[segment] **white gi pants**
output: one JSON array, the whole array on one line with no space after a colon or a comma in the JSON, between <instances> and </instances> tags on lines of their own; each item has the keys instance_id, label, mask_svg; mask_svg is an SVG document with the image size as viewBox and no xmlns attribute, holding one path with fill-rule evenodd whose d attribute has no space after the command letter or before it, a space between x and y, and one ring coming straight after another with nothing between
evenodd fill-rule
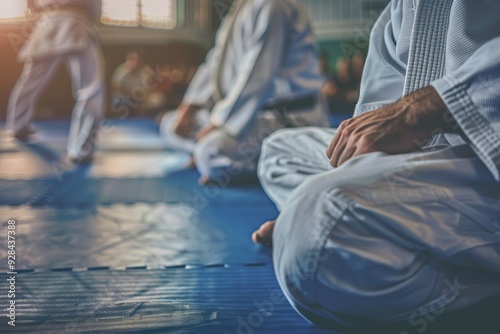
<instances>
[{"instance_id":1,"label":"white gi pants","mask_svg":"<svg viewBox=\"0 0 500 334\"><path fill-rule=\"evenodd\" d=\"M85 158L91 156L94 150L97 132L105 106L105 88L103 74L103 61L100 49L96 41L89 41L88 47L81 51L68 54L54 56L26 62L21 75L13 89L9 101L7 117L7 127L16 133L31 123L38 98L44 90L62 62L66 62L68 70L72 80L73 93L76 100L72 115L72 120L68 143L68 156L74 158Z\"/></svg>"},{"instance_id":2,"label":"white gi pants","mask_svg":"<svg viewBox=\"0 0 500 334\"><path fill-rule=\"evenodd\" d=\"M277 278L288 299L301 314L313 322L317 322L317 318L349 326L354 326L378 322L409 321L410 325L420 326L429 314L433 316L465 308L500 292L500 186L482 162L467 145L455 147L441 147L410 154L392 155L373 153L353 158L335 170L330 166L325 151L334 133L334 129L304 128L299 130L281 130L265 140L259 165L259 177L265 189L281 211L273 235L273 257Z\"/></svg>"}]
</instances>

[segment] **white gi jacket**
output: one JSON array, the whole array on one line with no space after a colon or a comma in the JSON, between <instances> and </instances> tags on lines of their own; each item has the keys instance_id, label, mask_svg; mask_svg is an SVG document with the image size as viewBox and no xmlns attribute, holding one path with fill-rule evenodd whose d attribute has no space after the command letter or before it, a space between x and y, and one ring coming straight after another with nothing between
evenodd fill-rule
<instances>
[{"instance_id":1,"label":"white gi jacket","mask_svg":"<svg viewBox=\"0 0 500 334\"><path fill-rule=\"evenodd\" d=\"M500 88L500 21L497 16L500 11L500 1L475 1L459 0L429 1L419 0L418 6L412 1L393 1L385 10L373 29L368 57L364 70L359 103L356 109L356 115L375 109L397 100L417 89L430 85L435 87L475 151L489 169L496 179L500 181ZM446 141L453 145L465 144L459 135L447 134L436 136L431 144Z\"/></svg>"},{"instance_id":2,"label":"white gi jacket","mask_svg":"<svg viewBox=\"0 0 500 334\"><path fill-rule=\"evenodd\" d=\"M183 103L206 106L216 93L216 89L221 91L222 99L216 99L211 111L211 124L223 128L225 132L235 137L240 137L252 127L266 102L271 100L319 92L322 84L322 78L317 60L317 50L311 26L305 10L296 0L243 0L235 18L229 14L216 35L216 45L209 53L204 64L199 68L184 98ZM316 113L306 113L294 120L296 126L313 125L328 125L324 118L318 117ZM214 87L216 81L220 89Z\"/></svg>"},{"instance_id":3,"label":"white gi jacket","mask_svg":"<svg viewBox=\"0 0 500 334\"><path fill-rule=\"evenodd\" d=\"M97 34L94 26L89 22L89 18L96 19L100 17L101 9L101 0L35 0L34 5L40 16L30 37L18 54L18 61L34 60L81 51L88 47L89 38L96 40ZM63 9L68 6L82 9L90 15L86 18L83 14Z\"/></svg>"}]
</instances>

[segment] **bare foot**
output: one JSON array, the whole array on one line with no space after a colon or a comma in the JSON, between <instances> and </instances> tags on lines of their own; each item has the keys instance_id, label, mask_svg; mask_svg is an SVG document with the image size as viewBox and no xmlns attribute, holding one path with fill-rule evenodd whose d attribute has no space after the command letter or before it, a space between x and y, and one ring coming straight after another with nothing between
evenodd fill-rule
<instances>
[{"instance_id":1,"label":"bare foot","mask_svg":"<svg viewBox=\"0 0 500 334\"><path fill-rule=\"evenodd\" d=\"M260 228L252 234L252 239L254 243L261 244L268 246L272 246L272 238L273 232L276 222L277 221L273 220L262 224Z\"/></svg>"}]
</instances>

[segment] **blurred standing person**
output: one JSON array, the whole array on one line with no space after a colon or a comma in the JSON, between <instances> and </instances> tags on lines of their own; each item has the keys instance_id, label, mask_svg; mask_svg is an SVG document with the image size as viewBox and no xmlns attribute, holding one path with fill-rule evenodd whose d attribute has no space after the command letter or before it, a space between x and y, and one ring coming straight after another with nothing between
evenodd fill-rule
<instances>
[{"instance_id":1,"label":"blurred standing person","mask_svg":"<svg viewBox=\"0 0 500 334\"><path fill-rule=\"evenodd\" d=\"M98 39L97 32L91 22L100 17L101 7L101 0L29 0L28 4L31 10L37 13L39 17L34 30L18 55L18 59L24 62L23 71L12 91L9 102L7 116L7 126L13 133L14 137L20 140L26 140L36 131L31 124L37 100L62 62L66 63L72 81L73 93L76 100L72 116L72 120L67 149L67 160L72 163L84 163L90 161L94 152L97 133L105 104L105 87L103 75L103 61Z\"/></svg>"},{"instance_id":2,"label":"blurred standing person","mask_svg":"<svg viewBox=\"0 0 500 334\"><path fill-rule=\"evenodd\" d=\"M320 55L320 69L323 76L324 82L321 91L323 96L328 104L329 111L332 112L330 100L336 95L338 90L336 82L335 77L330 68L329 54L324 51Z\"/></svg>"},{"instance_id":3,"label":"blurred standing person","mask_svg":"<svg viewBox=\"0 0 500 334\"><path fill-rule=\"evenodd\" d=\"M352 101L356 104L359 98L361 87L361 82L365 61L365 56L362 54L356 54L351 58L350 65L350 71L352 79L355 83L355 87L348 95L348 100Z\"/></svg>"}]
</instances>

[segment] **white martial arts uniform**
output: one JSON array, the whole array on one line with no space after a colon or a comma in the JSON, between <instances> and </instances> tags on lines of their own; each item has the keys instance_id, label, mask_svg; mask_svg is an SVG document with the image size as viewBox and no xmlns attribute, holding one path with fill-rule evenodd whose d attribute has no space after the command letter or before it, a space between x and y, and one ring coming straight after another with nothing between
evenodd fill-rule
<instances>
[{"instance_id":1,"label":"white martial arts uniform","mask_svg":"<svg viewBox=\"0 0 500 334\"><path fill-rule=\"evenodd\" d=\"M467 143L457 135L439 135L422 151L409 154L391 155L378 152L355 157L336 169L330 166L325 151L334 134L334 129L309 128L280 131L265 140L259 167L259 176L265 189L281 211L273 233L273 257L278 280L287 297L297 310L312 322L360 326L375 322L407 321L420 332L427 328L428 320L443 313L463 309L500 292L500 90L496 88L500 83L500 22L498 18L500 2L457 0L419 0L416 6L412 1L394 1L387 7L373 29L357 114L377 109L419 88L431 85L435 87L465 135Z\"/></svg>"},{"instance_id":2,"label":"white martial arts uniform","mask_svg":"<svg viewBox=\"0 0 500 334\"><path fill-rule=\"evenodd\" d=\"M202 175L208 176L214 180L227 170L235 171L230 175L242 175L244 171L255 171L262 140L274 131L285 126L270 112L264 112L263 108L269 101L285 99L312 94L319 95L322 83L317 56L317 50L310 23L303 7L295 0L238 0L222 24L217 34L215 47L210 51L204 64L200 66L183 99L184 104L208 107L198 115L198 127L189 139L181 138L173 133L174 113L166 114L161 125L161 131L168 145L173 148L193 152L197 166ZM290 112L290 121L293 126L329 126L329 121L321 99L315 105L296 112ZM196 145L193 138L196 131L210 123L218 128Z\"/></svg>"},{"instance_id":3,"label":"white martial arts uniform","mask_svg":"<svg viewBox=\"0 0 500 334\"><path fill-rule=\"evenodd\" d=\"M37 100L61 63L66 62L72 81L73 90L76 101L73 111L71 127L68 142L68 157L76 160L88 158L94 150L97 131L105 105L105 88L103 74L103 62L96 31L90 22L90 18L95 18L99 16L101 5L100 0L35 0L34 4L40 16L32 33L18 55L18 59L25 63L22 74L12 91L9 102L7 118L7 125L13 132L17 133L30 126Z\"/></svg>"}]
</instances>

